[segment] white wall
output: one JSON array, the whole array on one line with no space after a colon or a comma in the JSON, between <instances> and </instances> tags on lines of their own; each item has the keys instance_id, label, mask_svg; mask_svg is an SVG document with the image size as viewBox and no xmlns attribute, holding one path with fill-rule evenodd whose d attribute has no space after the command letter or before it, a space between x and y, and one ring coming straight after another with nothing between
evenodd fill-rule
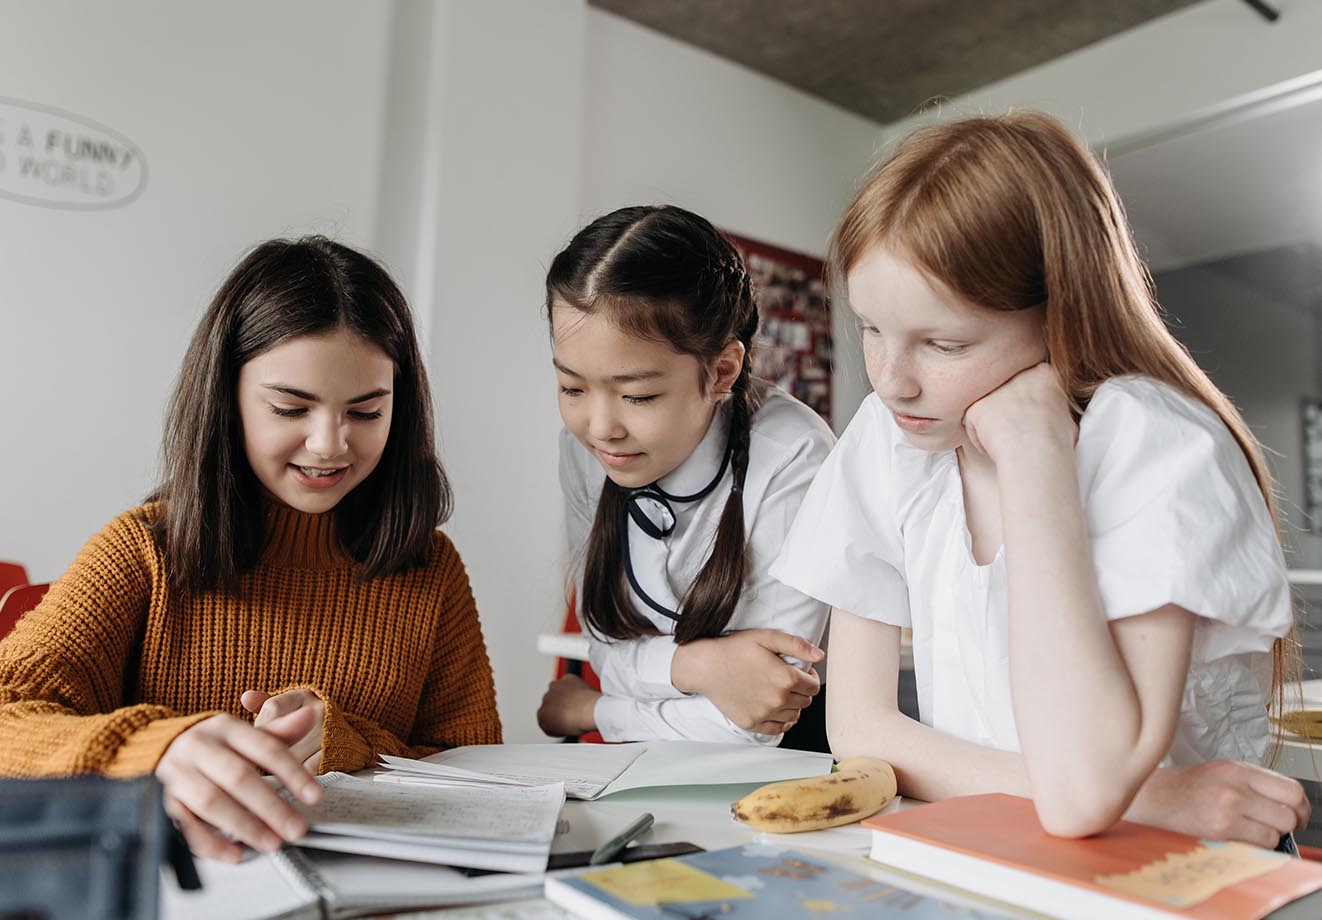
<instances>
[{"instance_id":1,"label":"white wall","mask_svg":"<svg viewBox=\"0 0 1322 920\"><path fill-rule=\"evenodd\" d=\"M148 161L147 185L140 197L120 209L100 211L53 210L0 198L0 392L5 393L0 453L0 557L25 561L36 581L56 578L90 534L124 508L136 504L153 484L163 406L192 328L219 281L244 250L262 238L318 230L363 243L374 225L389 9L347 0L299 0L274 5L257 0L211 5L142 0L93 5L69 0L20 0L5 4L0 40L0 86L3 96L71 111L117 130L136 144Z\"/></svg>"},{"instance_id":2,"label":"white wall","mask_svg":"<svg viewBox=\"0 0 1322 920\"><path fill-rule=\"evenodd\" d=\"M882 127L740 66L595 8L588 10L587 78L583 154L583 219L629 204L671 203L690 208L728 231L821 257L831 231L872 158ZM869 391L853 321L847 310L837 310L835 318L836 359L832 415L839 431Z\"/></svg>"},{"instance_id":3,"label":"white wall","mask_svg":"<svg viewBox=\"0 0 1322 920\"><path fill-rule=\"evenodd\" d=\"M1278 83L1322 69L1322 3L1317 0L1271 0L1282 18L1270 24L1240 0L1205 0L1041 65L953 99L936 111L887 126L887 143L930 118L1002 111L1012 106L1041 108L1059 117L1096 146L1140 138L1254 95Z\"/></svg>"},{"instance_id":4,"label":"white wall","mask_svg":"<svg viewBox=\"0 0 1322 920\"><path fill-rule=\"evenodd\" d=\"M143 195L122 209L62 212L0 199L0 285L7 429L24 433L0 448L0 558L20 558L38 581L57 577L89 535L153 486L162 410L189 335L216 286L244 250L264 238L319 230L380 253L411 297L429 361L442 456L455 486L458 510L447 528L465 558L485 624L508 739L537 739L533 714L553 664L533 650L533 637L561 620L565 551L554 454L558 424L542 303L545 264L586 218L627 203L675 201L735 232L817 254L873 150L879 127L755 74L570 0L398 0L388 5L296 0L274 5L248 0L219 7L140 0L92 6L68 0L22 0L8 4L0 41L0 86L5 96L75 112L125 134L146 156L150 175ZM866 389L860 362L837 387L837 417L843 425Z\"/></svg>"},{"instance_id":5,"label":"white wall","mask_svg":"<svg viewBox=\"0 0 1322 920\"><path fill-rule=\"evenodd\" d=\"M411 284L415 310L424 315L442 458L456 492L456 513L445 529L463 554L478 603L496 678L498 703L507 740L538 740L535 711L553 671L553 662L535 651L536 633L560 628L564 613L564 539L556 460L559 421L542 307L545 265L576 218L579 204L584 0L459 0L432 7L418 2L400 5L392 65L395 74L413 73L414 81L396 81L386 135L393 140L383 181L382 251Z\"/></svg>"},{"instance_id":6,"label":"white wall","mask_svg":"<svg viewBox=\"0 0 1322 920\"><path fill-rule=\"evenodd\" d=\"M1267 450L1265 455L1277 485L1277 497L1288 548L1287 564L1294 568L1315 569L1322 565L1322 538L1307 529L1300 399L1317 393L1319 317L1317 311L1322 267L1316 266L1316 247L1287 247L1204 263L1158 274L1154 277L1161 303L1173 320L1177 335L1220 388L1229 394Z\"/></svg>"}]
</instances>

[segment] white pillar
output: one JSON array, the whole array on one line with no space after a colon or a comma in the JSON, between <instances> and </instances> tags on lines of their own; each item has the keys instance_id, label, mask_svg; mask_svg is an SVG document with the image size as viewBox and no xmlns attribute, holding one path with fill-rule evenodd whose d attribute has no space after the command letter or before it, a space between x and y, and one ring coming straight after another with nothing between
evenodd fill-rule
<instances>
[{"instance_id":1,"label":"white pillar","mask_svg":"<svg viewBox=\"0 0 1322 920\"><path fill-rule=\"evenodd\" d=\"M576 0L530 3L517 0L453 0L439 4L403 0L396 7L377 247L407 289L425 335L442 458L457 495L456 513L446 528L467 564L491 654L507 741L538 740L534 711L552 671L552 661L534 651L536 633L559 626L563 613L564 542L561 503L554 457L559 424L545 320L541 316L545 265L573 231L578 220L585 1Z\"/></svg>"}]
</instances>

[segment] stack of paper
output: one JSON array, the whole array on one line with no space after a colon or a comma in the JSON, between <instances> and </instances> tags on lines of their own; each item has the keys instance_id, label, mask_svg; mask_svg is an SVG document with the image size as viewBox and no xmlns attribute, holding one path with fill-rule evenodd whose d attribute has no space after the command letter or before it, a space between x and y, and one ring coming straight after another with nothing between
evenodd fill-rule
<instances>
[{"instance_id":1,"label":"stack of paper","mask_svg":"<svg viewBox=\"0 0 1322 920\"><path fill-rule=\"evenodd\" d=\"M322 800L314 807L289 799L308 819L310 832L297 843L303 847L516 873L544 872L565 794L564 785L559 782L534 786L472 785L415 787L377 783L335 772L319 778L325 790Z\"/></svg>"}]
</instances>

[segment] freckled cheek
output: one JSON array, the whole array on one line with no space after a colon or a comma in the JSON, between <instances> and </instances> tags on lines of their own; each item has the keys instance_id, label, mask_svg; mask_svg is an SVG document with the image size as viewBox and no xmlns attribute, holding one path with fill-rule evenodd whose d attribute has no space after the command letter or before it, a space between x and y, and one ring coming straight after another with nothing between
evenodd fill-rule
<instances>
[{"instance_id":1,"label":"freckled cheek","mask_svg":"<svg viewBox=\"0 0 1322 920\"><path fill-rule=\"evenodd\" d=\"M880 364L875 360L869 359L865 354L865 371L870 384L874 389L878 389L878 383L882 378L882 369Z\"/></svg>"},{"instance_id":2,"label":"freckled cheek","mask_svg":"<svg viewBox=\"0 0 1322 920\"><path fill-rule=\"evenodd\" d=\"M885 360L880 346L870 346L865 342L863 351L864 355L864 365L869 381L875 388L878 380L882 379L885 368Z\"/></svg>"}]
</instances>

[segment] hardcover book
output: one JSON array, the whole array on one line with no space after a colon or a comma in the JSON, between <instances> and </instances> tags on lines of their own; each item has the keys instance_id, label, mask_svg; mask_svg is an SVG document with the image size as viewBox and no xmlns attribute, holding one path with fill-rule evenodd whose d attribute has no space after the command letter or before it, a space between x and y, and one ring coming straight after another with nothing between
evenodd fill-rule
<instances>
[{"instance_id":1,"label":"hardcover book","mask_svg":"<svg viewBox=\"0 0 1322 920\"><path fill-rule=\"evenodd\" d=\"M580 918L612 920L728 918L732 920L792 920L835 917L898 917L907 920L989 920L1003 916L925 896L791 849L762 844L750 845L550 877L546 880L546 897Z\"/></svg>"},{"instance_id":2,"label":"hardcover book","mask_svg":"<svg viewBox=\"0 0 1322 920\"><path fill-rule=\"evenodd\" d=\"M991 794L953 798L865 820L862 825L874 831L870 858L878 863L1064 920L1109 920L1116 917L1168 920L1174 917L1196 920L1249 920L1322 917L1322 865L1245 844L1213 841L1123 820L1101 834L1076 840L1052 836L1042 829L1031 800L1015 796Z\"/></svg>"}]
</instances>

